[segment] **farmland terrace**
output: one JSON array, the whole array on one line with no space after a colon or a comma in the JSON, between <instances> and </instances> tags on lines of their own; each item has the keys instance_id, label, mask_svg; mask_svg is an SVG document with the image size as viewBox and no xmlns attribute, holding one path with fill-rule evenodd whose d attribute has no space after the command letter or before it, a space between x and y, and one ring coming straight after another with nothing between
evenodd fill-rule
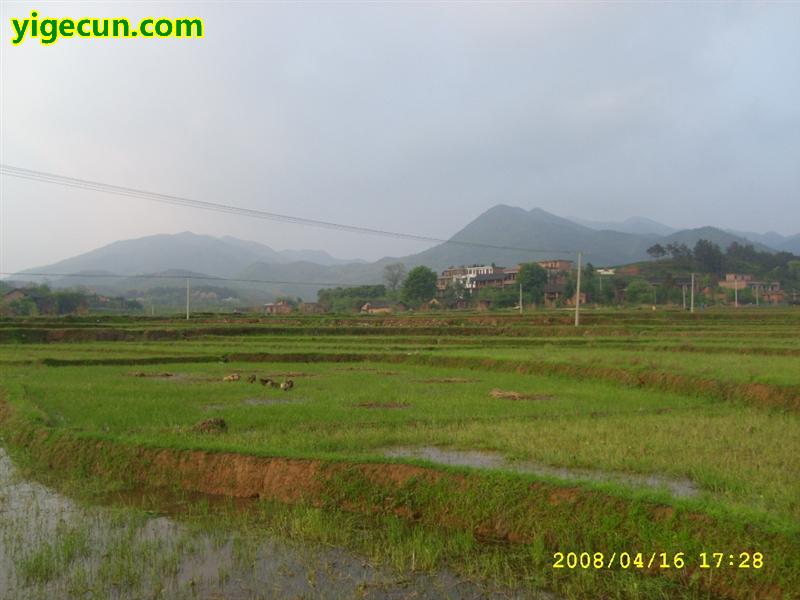
<instances>
[{"instance_id":1,"label":"farmland terrace","mask_svg":"<svg viewBox=\"0 0 800 600\"><path fill-rule=\"evenodd\" d=\"M149 497L148 510L166 511L180 497L177 521L198 522L198 514L229 531L261 532L356 553L398 573L450 573L471 583L453 597L497 593L535 597L704 598L794 598L800 585L800 310L745 309L697 312L586 310L581 328L572 327L569 313L541 311L527 315L451 313L402 316L197 316L191 320L134 318L0 320L0 428L4 446L22 472L85 505L129 506L125 499ZM553 568L557 552L614 555L643 553L644 564L627 568ZM92 566L88 547L60 560L64 589L72 589ZM133 586L116 582L113 593L136 596ZM35 577L17 589L29 591L42 583ZM294 383L286 392L276 385L290 380ZM714 553L725 554L718 568Z\"/></svg>"}]
</instances>

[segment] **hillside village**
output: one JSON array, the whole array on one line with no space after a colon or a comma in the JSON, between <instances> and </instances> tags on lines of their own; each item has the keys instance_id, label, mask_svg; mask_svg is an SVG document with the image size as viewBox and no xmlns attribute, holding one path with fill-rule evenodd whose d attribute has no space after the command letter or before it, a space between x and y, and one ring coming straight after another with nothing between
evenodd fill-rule
<instances>
[{"instance_id":1,"label":"hillside village","mask_svg":"<svg viewBox=\"0 0 800 600\"><path fill-rule=\"evenodd\" d=\"M566 308L575 306L578 286L577 266L572 260L548 259L509 267L487 264L451 266L436 274L427 267L419 266L412 270L427 275L428 288L415 298L409 298L405 287L391 289L385 285L359 286L321 290L318 302L313 303L284 299L264 305L264 313L269 314L340 312L360 312L366 314L384 314L393 312L465 309L490 310L515 308ZM703 253L710 245L702 239L693 250L681 245L671 248L673 256L666 260L658 248L653 251L656 261L596 269L590 262L581 268L580 304L593 305L658 305L688 308L692 302L701 309L711 306L726 306L800 304L800 290L796 285L787 293L780 280L757 277L755 273L728 272L718 275L703 268ZM784 266L791 283L800 279L800 261L790 259ZM743 251L735 246L728 249L728 255L734 256ZM744 248L744 252L752 257L765 254ZM771 270L773 275L781 274L781 268ZM712 254L720 249L710 244Z\"/></svg>"}]
</instances>

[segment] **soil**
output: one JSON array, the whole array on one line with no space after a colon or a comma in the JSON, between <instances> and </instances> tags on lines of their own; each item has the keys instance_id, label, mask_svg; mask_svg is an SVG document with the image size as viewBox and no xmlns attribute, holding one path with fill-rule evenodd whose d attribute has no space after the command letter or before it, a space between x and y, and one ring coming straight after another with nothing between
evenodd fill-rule
<instances>
[{"instance_id":1,"label":"soil","mask_svg":"<svg viewBox=\"0 0 800 600\"><path fill-rule=\"evenodd\" d=\"M555 396L544 394L526 394L511 390L509 391L504 391L496 388L489 392L490 396L497 399L507 399L516 401L523 400L541 401L554 399Z\"/></svg>"},{"instance_id":2,"label":"soil","mask_svg":"<svg viewBox=\"0 0 800 600\"><path fill-rule=\"evenodd\" d=\"M212 418L200 422L193 427L194 431L201 433L223 433L227 431L228 426L224 419L220 418Z\"/></svg>"},{"instance_id":3,"label":"soil","mask_svg":"<svg viewBox=\"0 0 800 600\"><path fill-rule=\"evenodd\" d=\"M141 377L164 378L169 378L174 376L175 374L170 372L152 373L148 373L141 371L136 371L128 374L129 376L136 377Z\"/></svg>"}]
</instances>

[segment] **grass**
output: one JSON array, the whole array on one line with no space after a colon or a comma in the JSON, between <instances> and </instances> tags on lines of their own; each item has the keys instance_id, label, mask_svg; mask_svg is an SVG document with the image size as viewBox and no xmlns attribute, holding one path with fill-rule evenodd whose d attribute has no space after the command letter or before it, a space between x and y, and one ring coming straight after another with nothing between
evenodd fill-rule
<instances>
[{"instance_id":1,"label":"grass","mask_svg":"<svg viewBox=\"0 0 800 600\"><path fill-rule=\"evenodd\" d=\"M94 439L130 448L145 447L305 459L347 465L410 463L450 475L439 483L411 480L390 489L354 468L325 481L323 504L268 509L275 518L257 517L260 526L284 534L358 549L402 569L434 569L448 564L466 574L519 586L548 587L570 596L700 597L707 593L733 597L768 597L767 588L789 597L799 574L788 567L800 533L799 416L790 399L800 397L800 311L766 310L699 314L587 311L586 328L571 330L560 313L539 313L525 319L510 315L432 315L397 318L316 317L197 323L145 320L0 322L1 387L21 426L48 432L46 441L30 444L31 436L10 436L14 445L39 446L40 458ZM642 577L641 573L554 572L548 565L554 549L628 549L642 543L698 552L717 541L740 547L755 544L773 553L770 573L714 573L712 578ZM389 447L431 447L493 452L511 461L601 472L626 473L690 479L701 490L697 498L675 498L665 490L591 477L576 485L553 476L449 467L412 459L386 459ZM100 491L126 485L124 471L136 458L125 450L115 460L95 456L67 475ZM52 565L74 562L82 547L67 531L26 558L19 569L44 582ZM541 483L547 491L578 486L580 500L574 508L527 506ZM295 378L295 387L289 394L240 381L224 384L221 376L234 372ZM487 545L481 530L499 527L498 518L514 531L527 531L525 544ZM214 436L195 433L194 424L212 417L224 418L228 431ZM132 558L122 559L117 573L110 565L103 580L130 581ZM647 515L660 506L670 507L679 516L650 526ZM531 396L528 400L497 399L488 393L495 388ZM452 485L466 477L460 496L465 508L454 509ZM779 403L750 403L752 383L763 398L782 397ZM423 515L409 524L395 509ZM25 340L64 339L66 330L73 341L30 342ZM365 504L380 508L370 517L360 507ZM97 464L103 465L104 479L96 478ZM655 372L665 375L630 384ZM123 543L110 554L124 556ZM113 341L97 341L111 330Z\"/></svg>"},{"instance_id":2,"label":"grass","mask_svg":"<svg viewBox=\"0 0 800 600\"><path fill-rule=\"evenodd\" d=\"M550 465L688 477L699 485L710 503L759 512L792 527L800 517L800 487L794 473L800 472L800 458L790 445L774 444L775 439L791 439L798 429L797 416L664 392L652 393L601 382L583 382L544 377L389 364L229 364L169 364L173 377L161 377L162 369L144 369L152 377L132 377L130 367L59 367L56 378L45 374L55 369L44 367L18 368L9 379L9 388L16 382L44 423L82 435L95 435L134 444L184 449L205 448L257 455L378 461L386 448L394 446L444 446L495 451L517 460L533 460ZM295 388L289 394L244 383L222 383L223 374L231 372L270 374L297 373ZM226 420L229 432L212 438L192 431L193 425L212 416ZM548 397L544 400L518 401L492 398L488 393L495 388ZM399 409L381 409L380 404L407 406Z\"/></svg>"}]
</instances>

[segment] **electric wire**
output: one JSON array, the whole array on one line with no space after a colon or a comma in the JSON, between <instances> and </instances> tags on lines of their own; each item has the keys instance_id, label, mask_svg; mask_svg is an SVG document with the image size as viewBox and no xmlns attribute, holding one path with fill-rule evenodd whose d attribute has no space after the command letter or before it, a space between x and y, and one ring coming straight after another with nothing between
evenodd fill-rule
<instances>
[{"instance_id":1,"label":"electric wire","mask_svg":"<svg viewBox=\"0 0 800 600\"><path fill-rule=\"evenodd\" d=\"M559 254L574 254L574 250L531 248L491 244L461 240L446 239L423 235L372 228L288 215L177 196L71 177L4 164L0 164L0 174L21 179L110 194L173 205L288 223L360 234L373 235L414 241L449 244L519 252Z\"/></svg>"}]
</instances>

